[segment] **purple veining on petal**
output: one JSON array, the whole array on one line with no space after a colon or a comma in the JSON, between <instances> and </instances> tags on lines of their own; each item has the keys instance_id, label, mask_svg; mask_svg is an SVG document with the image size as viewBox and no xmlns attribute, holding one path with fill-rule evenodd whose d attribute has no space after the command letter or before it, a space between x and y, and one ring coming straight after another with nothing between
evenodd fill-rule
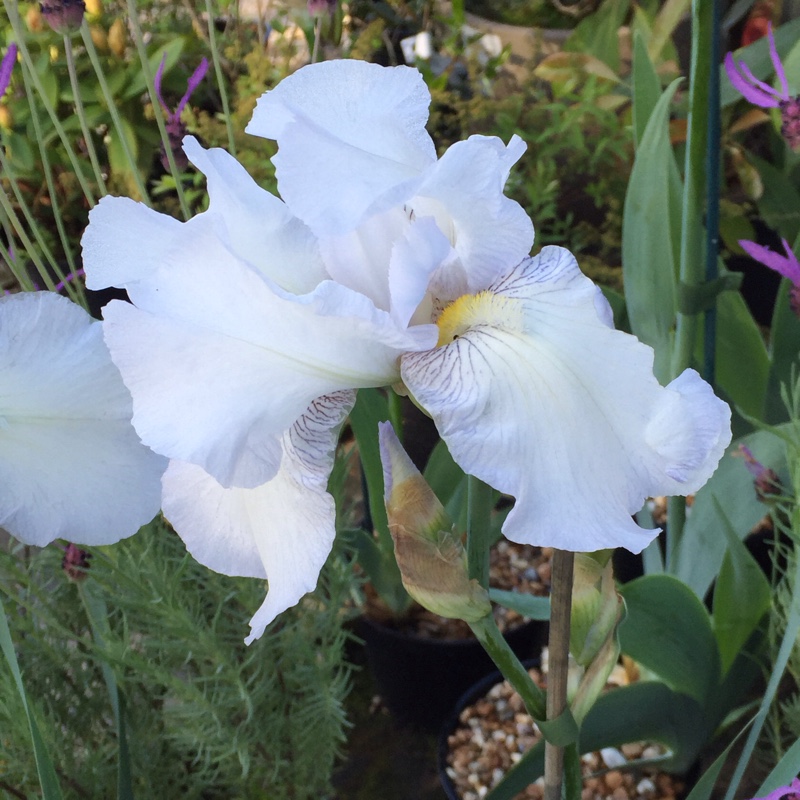
<instances>
[{"instance_id":1,"label":"purple veining on petal","mask_svg":"<svg viewBox=\"0 0 800 800\"><path fill-rule=\"evenodd\" d=\"M189 79L186 91L177 106L174 116L179 118L190 99L191 95L206 75L209 66L207 58L203 57L199 65L195 70Z\"/></svg>"},{"instance_id":2,"label":"purple veining on petal","mask_svg":"<svg viewBox=\"0 0 800 800\"><path fill-rule=\"evenodd\" d=\"M17 56L17 45L11 42L7 51L0 64L0 98L4 95L10 83L11 76Z\"/></svg>"},{"instance_id":3,"label":"purple veining on petal","mask_svg":"<svg viewBox=\"0 0 800 800\"><path fill-rule=\"evenodd\" d=\"M796 286L800 286L800 263L786 240L782 239L786 257L754 242L743 240L739 241L740 246L753 258L788 279Z\"/></svg>"}]
</instances>

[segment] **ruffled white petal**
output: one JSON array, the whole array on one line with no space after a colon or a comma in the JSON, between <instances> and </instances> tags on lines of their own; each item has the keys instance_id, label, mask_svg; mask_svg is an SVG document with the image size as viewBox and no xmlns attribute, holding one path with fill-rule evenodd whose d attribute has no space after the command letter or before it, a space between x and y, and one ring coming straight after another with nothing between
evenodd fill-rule
<instances>
[{"instance_id":1,"label":"ruffled white petal","mask_svg":"<svg viewBox=\"0 0 800 800\"><path fill-rule=\"evenodd\" d=\"M335 535L335 504L326 490L339 430L355 399L355 392L342 392L317 399L281 439L282 458L279 472L271 481L253 489L225 489L199 468L190 464L172 462L164 477L164 513L196 559L213 570L224 574L266 578L270 581L267 598L251 621L251 634L246 640L248 644L262 635L266 627L279 613L298 602L305 593L314 589L320 571L330 551Z\"/></svg>"},{"instance_id":2,"label":"ruffled white petal","mask_svg":"<svg viewBox=\"0 0 800 800\"><path fill-rule=\"evenodd\" d=\"M417 216L433 216L455 250L467 277L467 292L479 291L504 274L510 264L517 263L529 254L534 238L533 224L520 204L504 195L503 190L511 167L525 150L525 146L517 136L507 147L496 137L475 136L451 146L428 174L411 204Z\"/></svg>"},{"instance_id":3,"label":"ruffled white petal","mask_svg":"<svg viewBox=\"0 0 800 800\"><path fill-rule=\"evenodd\" d=\"M281 195L295 215L308 224L317 235L334 235L351 230L362 222L368 212L377 213L404 201L413 194L421 173L436 160L434 144L425 130L430 96L419 71L406 67L385 68L375 64L353 60L335 60L307 66L292 75L261 97L246 132L277 140L280 150L274 159Z\"/></svg>"},{"instance_id":4,"label":"ruffled white petal","mask_svg":"<svg viewBox=\"0 0 800 800\"><path fill-rule=\"evenodd\" d=\"M0 486L0 525L25 543L43 546L57 537L85 544L109 544L131 535L158 513L160 504L160 477L167 463L142 445L131 425L131 400L103 342L100 324L93 321L83 309L53 293L18 294L0 299Z\"/></svg>"},{"instance_id":5,"label":"ruffled white petal","mask_svg":"<svg viewBox=\"0 0 800 800\"><path fill-rule=\"evenodd\" d=\"M258 186L235 158L220 148L203 149L194 137L188 136L183 141L183 148L190 160L206 177L209 196L209 212L223 218L226 231L226 243L234 253L284 289L295 294L303 294L313 290L315 286L327 277L315 238L305 224L293 216L281 200Z\"/></svg>"},{"instance_id":6,"label":"ruffled white petal","mask_svg":"<svg viewBox=\"0 0 800 800\"><path fill-rule=\"evenodd\" d=\"M144 280L163 264L164 256L173 246L175 238L182 230L182 223L128 198L106 196L89 213L89 224L84 233L81 242L87 287L92 290L100 290L111 287L124 288L134 281Z\"/></svg>"},{"instance_id":7,"label":"ruffled white petal","mask_svg":"<svg viewBox=\"0 0 800 800\"><path fill-rule=\"evenodd\" d=\"M313 293L299 298L282 292L239 261L205 223L196 230L187 222L182 246L175 249L167 263L146 283L128 288L136 307L116 301L105 307L104 333L113 357L133 397L134 425L145 443L165 456L199 465L224 486L255 487L275 476L280 456L279 439L315 397L344 389L385 385L398 379L398 357L409 348L429 346L395 325L388 313L377 310L367 298L330 281L323 282Z\"/></svg>"},{"instance_id":8,"label":"ruffled white petal","mask_svg":"<svg viewBox=\"0 0 800 800\"><path fill-rule=\"evenodd\" d=\"M525 260L476 300L463 316L469 326L454 341L429 352L406 355L402 363L402 378L419 403L430 412L457 462L465 470L517 499L503 531L512 540L581 551L623 546L638 553L656 533L640 529L629 517L653 494L683 494L696 490L712 473L730 438L730 411L694 373L685 374L668 387L661 387L652 375L653 351L631 336L610 329L596 311L596 287L581 274L572 255L560 248L546 247L537 258Z\"/></svg>"}]
</instances>

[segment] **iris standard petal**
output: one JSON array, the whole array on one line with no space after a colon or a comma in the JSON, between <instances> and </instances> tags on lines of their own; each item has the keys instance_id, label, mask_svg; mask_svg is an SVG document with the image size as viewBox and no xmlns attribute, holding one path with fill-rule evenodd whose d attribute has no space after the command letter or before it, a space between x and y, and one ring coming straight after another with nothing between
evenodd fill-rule
<instances>
[{"instance_id":1,"label":"iris standard petal","mask_svg":"<svg viewBox=\"0 0 800 800\"><path fill-rule=\"evenodd\" d=\"M402 202L413 194L421 172L437 160L434 145L425 129L431 97L419 71L406 67L385 68L375 64L353 60L333 60L303 67L260 98L246 132L279 141L279 152L274 158L281 195L292 211L320 235L335 235L357 228L369 211L375 214Z\"/></svg>"},{"instance_id":2,"label":"iris standard petal","mask_svg":"<svg viewBox=\"0 0 800 800\"><path fill-rule=\"evenodd\" d=\"M504 525L504 534L516 541L586 552L619 545L638 553L656 534L639 528L631 519L646 497L658 493L688 493L708 479L730 438L730 411L698 378L686 374L665 389L652 377L653 351L633 337L609 328L596 309L596 287L581 274L571 253L559 247L545 247L537 258L526 259L485 292L460 299L440 316L440 348L403 357L402 378L417 400L432 416L460 467L517 499ZM667 442L666 421L673 426L674 442Z\"/></svg>"},{"instance_id":3,"label":"iris standard petal","mask_svg":"<svg viewBox=\"0 0 800 800\"><path fill-rule=\"evenodd\" d=\"M284 289L295 294L303 294L311 291L327 276L315 238L306 225L292 215L282 201L257 185L237 160L221 148L203 149L194 137L188 136L183 139L183 148L190 161L206 176L209 196L209 212L224 218L228 245L236 254Z\"/></svg>"},{"instance_id":4,"label":"iris standard petal","mask_svg":"<svg viewBox=\"0 0 800 800\"><path fill-rule=\"evenodd\" d=\"M171 252L166 264L147 283L129 288L135 306L115 301L105 307L104 331L112 356L133 396L134 425L144 442L167 457L198 464L224 486L255 487L275 476L280 456L279 439L315 397L344 389L387 385L398 379L398 357L407 350L431 346L395 326L388 313L377 310L367 298L328 280L311 294L298 297L281 292L231 253L206 223L193 232L190 222L183 228L187 241Z\"/></svg>"},{"instance_id":5,"label":"iris standard petal","mask_svg":"<svg viewBox=\"0 0 800 800\"><path fill-rule=\"evenodd\" d=\"M158 513L160 502L160 478L167 461L143 447L131 425L131 400L103 342L101 328L83 309L55 293L20 293L0 299L0 485L0 525L25 543L43 546L57 537L85 544L109 544L131 535Z\"/></svg>"},{"instance_id":6,"label":"iris standard petal","mask_svg":"<svg viewBox=\"0 0 800 800\"><path fill-rule=\"evenodd\" d=\"M317 398L281 439L281 463L279 472L271 481L252 489L225 489L197 466L172 461L164 477L164 513L196 560L222 574L269 578L268 597L252 619L248 643L261 636L265 628L279 613L298 602L305 593L314 589L320 571L330 551L335 535L335 503L326 490L339 431L355 400L355 392L340 392Z\"/></svg>"},{"instance_id":7,"label":"iris standard petal","mask_svg":"<svg viewBox=\"0 0 800 800\"><path fill-rule=\"evenodd\" d=\"M505 196L503 191L511 167L526 149L517 136L507 147L498 138L476 136L451 146L427 175L411 205L417 216L433 216L455 250L467 277L467 290L473 292L483 289L505 272L509 264L517 263L529 253L535 239L532 222L521 206L515 201Z\"/></svg>"}]
</instances>

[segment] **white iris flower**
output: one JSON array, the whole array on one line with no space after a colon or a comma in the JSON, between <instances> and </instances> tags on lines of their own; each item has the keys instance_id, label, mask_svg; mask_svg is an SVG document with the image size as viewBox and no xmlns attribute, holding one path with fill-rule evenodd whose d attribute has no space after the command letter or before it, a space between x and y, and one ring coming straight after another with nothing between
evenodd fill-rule
<instances>
[{"instance_id":1,"label":"white iris flower","mask_svg":"<svg viewBox=\"0 0 800 800\"><path fill-rule=\"evenodd\" d=\"M276 167L281 200L260 189L230 155L186 138L183 149L208 180L210 209L183 224L124 198L105 199L94 209L82 244L89 288L125 287L134 305L113 301L104 311L105 338L134 400L134 424L144 443L172 460L164 478L163 511L198 560L221 573L269 578L268 598L251 622L253 640L275 616L313 588L334 538L334 500L325 492L339 430L359 389L402 383L431 415L461 468L517 499L503 532L515 541L590 551L619 545L639 552L654 536L630 519L649 495L693 493L709 478L730 439L730 410L692 370L664 388L652 377L653 350L613 328L609 306L566 250L549 246L532 260L533 226L521 207L502 193L511 167L526 150L522 140L474 136L449 148L439 160L424 128L430 96L418 71L353 61L334 61L305 67L260 99L248 132L278 140Z\"/></svg>"},{"instance_id":2,"label":"white iris flower","mask_svg":"<svg viewBox=\"0 0 800 800\"><path fill-rule=\"evenodd\" d=\"M57 538L88 545L110 544L131 535L158 513L161 497L161 477L167 461L142 445L131 424L131 399L103 341L101 326L81 308L65 298L51 292L26 292L0 298L0 517L0 526L27 544L43 546Z\"/></svg>"}]
</instances>

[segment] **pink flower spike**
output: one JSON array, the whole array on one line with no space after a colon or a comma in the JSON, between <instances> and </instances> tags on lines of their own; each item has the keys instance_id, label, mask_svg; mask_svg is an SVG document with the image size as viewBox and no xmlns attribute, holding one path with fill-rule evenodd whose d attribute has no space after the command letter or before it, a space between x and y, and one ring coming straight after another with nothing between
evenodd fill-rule
<instances>
[{"instance_id":1,"label":"pink flower spike","mask_svg":"<svg viewBox=\"0 0 800 800\"><path fill-rule=\"evenodd\" d=\"M789 100L788 85L784 68L777 52L771 22L768 27L768 39L771 59L777 76L781 85L781 98L785 100Z\"/></svg>"},{"instance_id":2,"label":"pink flower spike","mask_svg":"<svg viewBox=\"0 0 800 800\"><path fill-rule=\"evenodd\" d=\"M754 798L754 800L780 800L785 797L789 797L793 800L799 796L800 796L800 778L794 778L790 785L778 788L763 798Z\"/></svg>"},{"instance_id":3,"label":"pink flower spike","mask_svg":"<svg viewBox=\"0 0 800 800\"><path fill-rule=\"evenodd\" d=\"M168 114L170 113L168 108L163 98L161 90L161 83L166 61L166 53L164 53L161 61L154 77L154 86L157 97L164 111Z\"/></svg>"},{"instance_id":4,"label":"pink flower spike","mask_svg":"<svg viewBox=\"0 0 800 800\"><path fill-rule=\"evenodd\" d=\"M731 52L725 56L725 68L729 79L734 88L749 102L760 107L777 107L781 97L773 88L755 78L744 62L736 62Z\"/></svg>"},{"instance_id":5,"label":"pink flower spike","mask_svg":"<svg viewBox=\"0 0 800 800\"><path fill-rule=\"evenodd\" d=\"M189 79L186 92L181 99L175 111L175 117L180 117L192 94L197 87L206 75L209 66L207 58L203 57L200 63Z\"/></svg>"},{"instance_id":6,"label":"pink flower spike","mask_svg":"<svg viewBox=\"0 0 800 800\"><path fill-rule=\"evenodd\" d=\"M7 51L0 64L0 98L4 95L10 83L11 76L17 56L17 47L15 43L11 43Z\"/></svg>"},{"instance_id":7,"label":"pink flower spike","mask_svg":"<svg viewBox=\"0 0 800 800\"><path fill-rule=\"evenodd\" d=\"M754 242L743 240L739 241L740 246L753 258L791 281L795 287L800 287L800 263L786 240L782 239L786 257Z\"/></svg>"}]
</instances>

